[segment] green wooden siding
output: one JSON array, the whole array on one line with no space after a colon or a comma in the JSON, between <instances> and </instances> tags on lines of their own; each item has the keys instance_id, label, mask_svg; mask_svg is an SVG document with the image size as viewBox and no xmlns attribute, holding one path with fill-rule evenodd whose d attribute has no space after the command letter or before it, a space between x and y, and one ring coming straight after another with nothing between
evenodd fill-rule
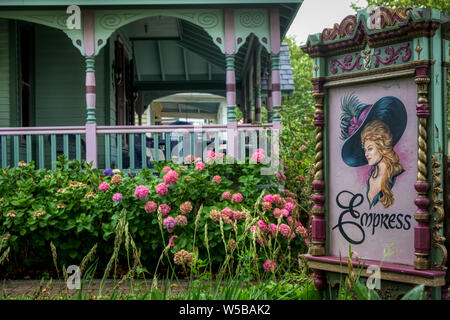
<instances>
[{"instance_id":1,"label":"green wooden siding","mask_svg":"<svg viewBox=\"0 0 450 320\"><path fill-rule=\"evenodd\" d=\"M4 19L0 19L0 127L8 127L10 120L10 71L9 73L10 67L9 68L10 61L9 56L10 52L9 43L9 21Z\"/></svg>"},{"instance_id":2,"label":"green wooden siding","mask_svg":"<svg viewBox=\"0 0 450 320\"><path fill-rule=\"evenodd\" d=\"M85 78L85 64L84 59L72 44L69 38L62 32L58 30L42 26L36 25L36 45L35 82L36 86L35 90L36 94L35 100L36 106L36 126L63 126L84 125L86 121ZM100 125L104 124L104 95L103 72L104 68L103 61L103 53L96 57L97 108L97 123Z\"/></svg>"},{"instance_id":3,"label":"green wooden siding","mask_svg":"<svg viewBox=\"0 0 450 320\"><path fill-rule=\"evenodd\" d=\"M61 31L44 26L36 25L35 32L36 53L35 60L35 86L36 126L81 126L86 124L85 62L84 58L72 44L69 38ZM98 125L106 125L105 105L105 71L104 50L95 58L96 88L96 117ZM47 137L45 137L45 159L47 166L51 160L51 152ZM98 140L99 150L103 150L104 141ZM103 157L103 153L99 153L99 160ZM101 160L98 165L103 165Z\"/></svg>"}]
</instances>

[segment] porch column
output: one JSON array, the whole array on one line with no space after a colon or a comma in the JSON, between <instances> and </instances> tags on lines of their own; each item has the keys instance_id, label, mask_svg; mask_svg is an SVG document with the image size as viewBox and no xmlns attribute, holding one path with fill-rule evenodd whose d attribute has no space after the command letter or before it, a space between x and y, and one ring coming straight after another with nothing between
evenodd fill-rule
<instances>
[{"instance_id":1,"label":"porch column","mask_svg":"<svg viewBox=\"0 0 450 320\"><path fill-rule=\"evenodd\" d=\"M236 90L235 67L235 41L234 18L234 10L229 8L224 8L224 15L225 37L225 48L226 70L226 88L227 110L227 155L237 159L238 151L238 140L237 129L236 114L235 110L236 106Z\"/></svg>"},{"instance_id":2,"label":"porch column","mask_svg":"<svg viewBox=\"0 0 450 320\"><path fill-rule=\"evenodd\" d=\"M261 58L262 46L259 46L257 51L256 52L256 64L255 85L255 121L257 122L262 122L261 108L262 104L261 89Z\"/></svg>"},{"instance_id":3,"label":"porch column","mask_svg":"<svg viewBox=\"0 0 450 320\"><path fill-rule=\"evenodd\" d=\"M266 106L268 113L268 122L271 123L273 122L273 109L272 90L272 78L270 74L269 73L268 82L267 102Z\"/></svg>"},{"instance_id":4,"label":"porch column","mask_svg":"<svg viewBox=\"0 0 450 320\"><path fill-rule=\"evenodd\" d=\"M250 68L248 77L249 89L249 108L248 106L249 113L248 118L248 122L251 123L254 121L255 101L254 96L254 69L253 60Z\"/></svg>"},{"instance_id":5,"label":"porch column","mask_svg":"<svg viewBox=\"0 0 450 320\"><path fill-rule=\"evenodd\" d=\"M97 146L96 123L96 94L95 71L95 47L94 43L95 39L94 26L94 12L85 10L83 13L84 14L83 21L85 59L86 71L86 80L85 84L86 88L86 106L87 110L86 133L86 162L93 162L93 168L97 168Z\"/></svg>"},{"instance_id":6,"label":"porch column","mask_svg":"<svg viewBox=\"0 0 450 320\"><path fill-rule=\"evenodd\" d=\"M281 104L281 95L280 72L280 33L279 8L270 8L270 27L271 49L271 81L272 104L274 112L273 115L273 122L280 122L281 120L280 114L279 112Z\"/></svg>"}]
</instances>

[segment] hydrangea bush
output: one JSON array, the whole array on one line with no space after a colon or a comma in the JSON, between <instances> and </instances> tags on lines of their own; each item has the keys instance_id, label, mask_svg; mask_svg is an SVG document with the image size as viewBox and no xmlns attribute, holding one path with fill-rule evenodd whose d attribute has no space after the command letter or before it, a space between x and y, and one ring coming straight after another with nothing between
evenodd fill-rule
<instances>
[{"instance_id":1,"label":"hydrangea bush","mask_svg":"<svg viewBox=\"0 0 450 320\"><path fill-rule=\"evenodd\" d=\"M205 258L217 266L230 256L242 254L243 249L252 248L254 262L258 261L260 269L271 272L290 257L306 251L307 233L301 222L296 195L280 188L282 182L278 176L260 175L262 165L259 161L249 164L221 164L211 160L224 157L210 152L205 163L190 156L185 165L170 163L156 163L153 169L144 169L132 176L111 168L102 171L91 168L88 164L75 161L67 162L63 155L59 159L56 171L34 169L34 163L24 164L15 168L7 168L0 171L0 235L3 239L2 246L10 248L9 260L5 265L8 270L20 267L52 266L52 258L49 247L52 242L58 250L58 259L61 265L78 264L86 253L96 244L99 263L106 263L114 248L114 236L121 213L126 212L127 227L141 253L141 259L147 267L153 265L165 250L175 265L190 266ZM264 159L259 149L253 157L258 160Z\"/></svg>"}]
</instances>

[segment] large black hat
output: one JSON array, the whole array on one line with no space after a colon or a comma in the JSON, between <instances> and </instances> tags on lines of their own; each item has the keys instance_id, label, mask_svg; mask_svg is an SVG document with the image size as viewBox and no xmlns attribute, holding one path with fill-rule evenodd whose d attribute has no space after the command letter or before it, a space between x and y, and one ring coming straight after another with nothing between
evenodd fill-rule
<instances>
[{"instance_id":1,"label":"large black hat","mask_svg":"<svg viewBox=\"0 0 450 320\"><path fill-rule=\"evenodd\" d=\"M360 103L354 95L343 97L341 104L342 111L341 120L341 138L345 141L342 148L341 155L343 160L348 166L355 167L366 165L368 164L361 142L361 132L366 124L374 120L379 120L385 123L388 127L392 135L392 147L394 147L399 140L406 129L407 119L407 114L404 104L398 98L391 96L387 96L383 97L371 105Z\"/></svg>"}]
</instances>

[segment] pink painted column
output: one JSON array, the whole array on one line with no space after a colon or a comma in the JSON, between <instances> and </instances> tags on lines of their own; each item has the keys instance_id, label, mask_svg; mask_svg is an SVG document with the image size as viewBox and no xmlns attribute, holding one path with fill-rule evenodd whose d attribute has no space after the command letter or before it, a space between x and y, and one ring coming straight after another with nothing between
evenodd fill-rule
<instances>
[{"instance_id":1,"label":"pink painted column","mask_svg":"<svg viewBox=\"0 0 450 320\"><path fill-rule=\"evenodd\" d=\"M280 37L280 21L279 8L270 8L270 24L271 58L271 67L272 103L274 112L273 117L273 122L281 121L281 118L279 112L281 104L281 94L280 71L280 46L281 42Z\"/></svg>"},{"instance_id":2,"label":"pink painted column","mask_svg":"<svg viewBox=\"0 0 450 320\"><path fill-rule=\"evenodd\" d=\"M271 123L272 123L273 119L273 109L272 92L271 75L269 75L268 82L268 88L267 99L267 103L266 107L268 112L268 122Z\"/></svg>"},{"instance_id":3,"label":"pink painted column","mask_svg":"<svg viewBox=\"0 0 450 320\"><path fill-rule=\"evenodd\" d=\"M87 10L83 12L83 21L85 58L86 68L86 78L85 82L86 90L86 107L87 111L86 132L86 162L93 162L93 167L97 168L97 145L96 122L96 117L95 113L96 107L96 94L95 71L95 44L94 21L94 12Z\"/></svg>"},{"instance_id":4,"label":"pink painted column","mask_svg":"<svg viewBox=\"0 0 450 320\"><path fill-rule=\"evenodd\" d=\"M258 122L262 122L261 108L262 104L261 89L261 56L262 46L259 46L258 49L255 54L256 67L255 76L255 121Z\"/></svg>"},{"instance_id":5,"label":"pink painted column","mask_svg":"<svg viewBox=\"0 0 450 320\"><path fill-rule=\"evenodd\" d=\"M235 110L236 106L236 90L235 67L235 39L234 16L234 10L230 8L224 8L224 15L225 37L226 78L226 88L227 110L227 155L237 159L238 152L238 140L236 116Z\"/></svg>"}]
</instances>

